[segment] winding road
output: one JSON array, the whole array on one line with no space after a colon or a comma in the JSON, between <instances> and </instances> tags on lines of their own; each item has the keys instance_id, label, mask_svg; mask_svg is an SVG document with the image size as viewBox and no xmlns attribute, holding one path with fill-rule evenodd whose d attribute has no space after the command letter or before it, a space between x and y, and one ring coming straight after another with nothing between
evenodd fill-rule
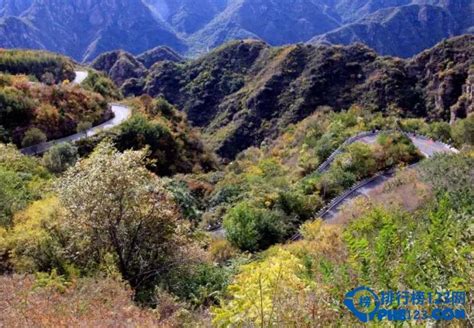
<instances>
[{"instance_id":1,"label":"winding road","mask_svg":"<svg viewBox=\"0 0 474 328\"><path fill-rule=\"evenodd\" d=\"M343 206L350 202L351 200L360 196L370 197L369 193L381 185L394 176L395 172L394 170L387 170L387 171L365 180L355 186L336 198L326 207L318 213L317 217L319 217L326 221L329 221L336 216ZM417 149L422 153L425 158L430 158L439 153L457 153L458 150L444 143L419 135L407 133L406 135L409 137ZM370 133L364 133L354 138L353 137L351 142L345 144L345 145L356 142L361 142L367 144L372 144L376 143L378 136L384 132L380 131ZM335 153L339 153L342 151L340 147ZM321 173L329 167L327 165L324 170L320 170ZM335 159L331 154L332 159L331 162ZM418 164L415 164L410 167L416 166Z\"/></svg>"},{"instance_id":2,"label":"winding road","mask_svg":"<svg viewBox=\"0 0 474 328\"><path fill-rule=\"evenodd\" d=\"M367 144L375 144L380 134L385 133L389 133L396 132L393 130L387 130L385 131L381 131L363 132L355 136L349 138L337 149L329 156L327 160L320 165L316 171L322 173L328 170L330 166L337 156L343 152L346 146L356 142L359 142ZM432 140L432 139L419 135L410 133L404 133L413 143L423 156L429 158L433 156L437 153L456 152L458 151L450 146L444 143Z\"/></svg>"},{"instance_id":3,"label":"winding road","mask_svg":"<svg viewBox=\"0 0 474 328\"><path fill-rule=\"evenodd\" d=\"M95 135L102 131L110 129L119 125L131 117L132 112L130 108L126 106L113 103L109 104L115 117L110 120L83 132L74 134L63 138L50 141L26 148L21 149L22 153L28 155L37 155L45 152L55 145L64 142L72 143ZM317 216L327 221L335 217L342 207L353 199L362 195L369 196L369 192L375 189L394 176L394 171L390 170L363 181L347 191L335 199L317 214ZM444 143L436 141L426 137L414 134L406 134L421 153L428 159L438 153L454 153L458 152L456 149ZM322 163L316 171L320 173L327 171L334 160L344 149L348 145L355 142L360 142L368 144L374 144L380 134L388 131L374 131L372 132L365 132L348 139L336 150L332 154L326 161ZM88 76L88 71L76 71L76 77L72 83L79 86ZM215 236L221 237L225 236L225 230L220 226L219 228L211 232ZM302 237L298 234L291 239L296 240Z\"/></svg>"},{"instance_id":4,"label":"winding road","mask_svg":"<svg viewBox=\"0 0 474 328\"><path fill-rule=\"evenodd\" d=\"M131 117L132 111L129 107L122 105L113 103L109 105L114 115L113 118L99 125L93 127L83 132L78 133L62 138L46 142L19 150L26 155L37 155L42 154L49 150L54 145L62 143L74 143L78 141L95 135L103 131L108 130L119 125ZM76 76L72 84L79 85L88 77L88 71L76 71Z\"/></svg>"},{"instance_id":5,"label":"winding road","mask_svg":"<svg viewBox=\"0 0 474 328\"><path fill-rule=\"evenodd\" d=\"M370 192L371 192L395 176L395 170L391 169L374 176L361 182L348 190L336 198L318 213L315 217L320 218L329 223L333 220L345 205L349 203L354 199L360 196L364 196L370 199ZM458 150L444 143L419 135L407 133L406 135L411 139L413 143L417 148L426 158L430 158L439 153L458 153ZM346 145L355 142L362 142L368 144L372 144L376 142L377 138L383 131L370 133L364 133L358 136L351 138L350 142L343 144ZM292 241L298 240L303 237L298 233L291 238ZM328 167L326 162L322 165L326 165L324 170L320 170L321 173ZM336 150L335 153L341 152L343 147ZM418 163L409 166L414 168ZM334 160L333 152L331 162Z\"/></svg>"},{"instance_id":6,"label":"winding road","mask_svg":"<svg viewBox=\"0 0 474 328\"><path fill-rule=\"evenodd\" d=\"M354 199L362 195L369 197L369 193L390 179L395 175L395 170L388 170L363 181L359 183L331 201L328 205L318 212L315 217L321 218L327 222L334 218L345 205ZM416 147L427 159L439 153L457 153L458 150L444 143L430 139L424 136L414 134L406 133ZM390 131L374 131L372 132L364 132L347 139L338 149L334 151L328 159L320 165L316 171L320 173L327 171L337 156L342 153L347 145L357 142L361 142L367 144L375 144L379 135ZM225 230L222 226L211 232L212 235L217 238L225 238ZM290 239L294 241L302 238L301 235L298 233ZM416 163L410 167L416 166Z\"/></svg>"}]
</instances>

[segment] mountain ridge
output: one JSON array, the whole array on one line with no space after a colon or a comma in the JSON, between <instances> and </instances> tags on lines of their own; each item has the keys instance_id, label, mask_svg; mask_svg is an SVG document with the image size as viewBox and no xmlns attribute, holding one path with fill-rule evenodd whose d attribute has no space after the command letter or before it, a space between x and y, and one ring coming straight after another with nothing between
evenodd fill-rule
<instances>
[{"instance_id":1,"label":"mountain ridge","mask_svg":"<svg viewBox=\"0 0 474 328\"><path fill-rule=\"evenodd\" d=\"M301 42L335 44L365 43L381 54L393 55L408 58L446 38L474 31L474 0L359 0L355 1L341 0L179 0L101 0L94 2L86 0L73 1L43 0L1 0L0 5L0 47L45 49L69 55L81 62L90 62L103 52L122 49L135 55L158 46L168 46L182 55L193 58L234 39L253 39L262 40L274 46Z\"/></svg>"},{"instance_id":2,"label":"mountain ridge","mask_svg":"<svg viewBox=\"0 0 474 328\"><path fill-rule=\"evenodd\" d=\"M192 124L201 128L209 144L223 158L232 159L241 151L252 146L258 146L267 139L272 139L283 131L289 125L300 121L314 112L328 108L338 111L358 106L388 115L392 113L405 117L424 117L434 120L452 121L464 117L474 110L472 101L466 91L473 80L474 36L466 35L445 41L411 59L403 60L399 58L381 56L366 46L358 44L348 46L308 45L293 45L282 47L272 47L260 41L250 40L232 42L196 60L181 64L165 62L153 66L144 82L142 92L155 97L163 97L185 112Z\"/></svg>"}]
</instances>

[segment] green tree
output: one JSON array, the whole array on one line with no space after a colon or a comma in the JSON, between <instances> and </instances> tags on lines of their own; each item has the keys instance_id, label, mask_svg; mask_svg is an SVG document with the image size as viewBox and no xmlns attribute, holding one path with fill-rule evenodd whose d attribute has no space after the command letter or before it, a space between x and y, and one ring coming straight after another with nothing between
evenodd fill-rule
<instances>
[{"instance_id":1,"label":"green tree","mask_svg":"<svg viewBox=\"0 0 474 328\"><path fill-rule=\"evenodd\" d=\"M0 193L0 225L5 227L11 225L11 218L14 212L24 206L28 198L28 191L23 179L14 172L5 169L0 167L0 186L1 184Z\"/></svg>"},{"instance_id":2,"label":"green tree","mask_svg":"<svg viewBox=\"0 0 474 328\"><path fill-rule=\"evenodd\" d=\"M446 142L450 142L452 137L451 134L451 126L446 122L432 122L428 127L427 135L433 138L433 139L442 141Z\"/></svg>"},{"instance_id":3,"label":"green tree","mask_svg":"<svg viewBox=\"0 0 474 328\"><path fill-rule=\"evenodd\" d=\"M35 145L40 144L47 141L47 137L46 136L40 129L36 128L32 128L28 130L27 130L22 140L22 145L23 147L27 147Z\"/></svg>"},{"instance_id":4,"label":"green tree","mask_svg":"<svg viewBox=\"0 0 474 328\"><path fill-rule=\"evenodd\" d=\"M167 101L163 98L160 97L153 101L153 102L150 107L149 114L152 116L163 115L164 117L171 118L175 112L175 108Z\"/></svg>"},{"instance_id":5,"label":"green tree","mask_svg":"<svg viewBox=\"0 0 474 328\"><path fill-rule=\"evenodd\" d=\"M87 133L85 132L92 128L92 123L88 121L82 121L80 122L79 122L76 128L76 131L79 133Z\"/></svg>"},{"instance_id":6,"label":"green tree","mask_svg":"<svg viewBox=\"0 0 474 328\"><path fill-rule=\"evenodd\" d=\"M0 226L10 226L13 214L27 206L31 202L39 198L40 195L43 194L43 188L49 177L48 172L38 162L35 158L22 155L14 146L0 144Z\"/></svg>"},{"instance_id":7,"label":"green tree","mask_svg":"<svg viewBox=\"0 0 474 328\"><path fill-rule=\"evenodd\" d=\"M454 124L453 129L453 137L456 142L460 146L464 144L470 145L474 145L474 115L470 115L468 118L459 121Z\"/></svg>"},{"instance_id":8,"label":"green tree","mask_svg":"<svg viewBox=\"0 0 474 328\"><path fill-rule=\"evenodd\" d=\"M160 122L150 121L144 116L136 116L127 121L122 124L120 134L115 138L115 142L119 150L133 149L137 150L149 147L150 153L150 157L154 159L152 170L160 175L170 175L176 172L176 162L179 155L179 146L168 128Z\"/></svg>"},{"instance_id":9,"label":"green tree","mask_svg":"<svg viewBox=\"0 0 474 328\"><path fill-rule=\"evenodd\" d=\"M14 128L19 126L23 126L27 125L32 118L33 114L34 104L32 100L25 95L20 91L12 87L6 87L0 89L0 121L4 127L4 128L9 129Z\"/></svg>"},{"instance_id":10,"label":"green tree","mask_svg":"<svg viewBox=\"0 0 474 328\"><path fill-rule=\"evenodd\" d=\"M46 167L50 172L55 173L62 173L68 168L74 165L78 158L78 151L76 147L68 143L60 143L62 144L55 145L46 152L43 157L43 162Z\"/></svg>"},{"instance_id":11,"label":"green tree","mask_svg":"<svg viewBox=\"0 0 474 328\"><path fill-rule=\"evenodd\" d=\"M266 209L257 208L245 202L238 204L228 212L224 219L224 226L226 230L227 237L232 244L244 251L256 251L265 249L274 244L282 241L287 233L287 228L280 214Z\"/></svg>"},{"instance_id":12,"label":"green tree","mask_svg":"<svg viewBox=\"0 0 474 328\"><path fill-rule=\"evenodd\" d=\"M124 279L128 280L132 287L140 289L149 287L177 264L185 260L179 254L185 243L179 232L184 230L186 226L181 221L175 205L166 191L161 180L152 175L144 166L145 153L140 151L127 151L121 154L108 144L100 144L91 156L72 167L57 183L57 192L65 209L65 215L62 229L69 239L69 245L65 251L68 258L82 268L97 267L107 256L112 255L114 262Z\"/></svg>"},{"instance_id":13,"label":"green tree","mask_svg":"<svg viewBox=\"0 0 474 328\"><path fill-rule=\"evenodd\" d=\"M105 99L112 100L116 100L121 98L122 96L120 92L112 81L101 73L95 72L97 71L90 70L88 76L84 82L82 83L82 87L87 90L95 92L101 94Z\"/></svg>"}]
</instances>

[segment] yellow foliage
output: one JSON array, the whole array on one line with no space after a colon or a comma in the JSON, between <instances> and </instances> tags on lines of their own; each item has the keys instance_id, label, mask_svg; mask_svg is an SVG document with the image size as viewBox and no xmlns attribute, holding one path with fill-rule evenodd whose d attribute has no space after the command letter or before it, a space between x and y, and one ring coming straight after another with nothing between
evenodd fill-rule
<instances>
[{"instance_id":1,"label":"yellow foliage","mask_svg":"<svg viewBox=\"0 0 474 328\"><path fill-rule=\"evenodd\" d=\"M42 104L37 108L36 113L36 119L38 124L41 124L45 126L55 126L59 124L61 117L59 116L61 116L57 108L49 104Z\"/></svg>"},{"instance_id":2,"label":"yellow foliage","mask_svg":"<svg viewBox=\"0 0 474 328\"><path fill-rule=\"evenodd\" d=\"M55 225L61 216L61 208L58 199L54 197L49 197L42 200L35 202L26 209L16 214L14 218L14 226L6 237L6 244L10 252L10 259L17 271L25 272L37 271L37 262L42 260L42 252L46 251L47 246L51 241L51 237L49 229Z\"/></svg>"},{"instance_id":3,"label":"yellow foliage","mask_svg":"<svg viewBox=\"0 0 474 328\"><path fill-rule=\"evenodd\" d=\"M297 243L290 244L285 248L296 256L300 258L307 256L315 259L319 259L323 257L337 263L341 263L345 262L345 247L342 238L342 234L344 227L340 225L330 224L325 223L320 219L303 224L300 230L304 238L305 239Z\"/></svg>"},{"instance_id":4,"label":"yellow foliage","mask_svg":"<svg viewBox=\"0 0 474 328\"><path fill-rule=\"evenodd\" d=\"M256 262L243 266L232 284L228 287L228 291L233 297L219 308L211 308L214 316L213 323L218 327L241 326L272 326L282 321L289 322L293 321L290 317L298 315L296 311L294 313L278 310L285 306L289 299L307 291L310 287L311 283L302 277L303 265L301 260L282 248L273 248L264 260Z\"/></svg>"},{"instance_id":5,"label":"yellow foliage","mask_svg":"<svg viewBox=\"0 0 474 328\"><path fill-rule=\"evenodd\" d=\"M230 243L230 242L225 239L219 239L221 240L216 240L212 242L209 246L209 251L213 260L219 263L222 263L229 260L237 255L238 253L237 249L234 248Z\"/></svg>"},{"instance_id":6,"label":"yellow foliage","mask_svg":"<svg viewBox=\"0 0 474 328\"><path fill-rule=\"evenodd\" d=\"M304 223L301 227L300 229L303 236L305 240L312 241L318 239L319 236L322 228L323 222L320 218L316 220L311 222Z\"/></svg>"},{"instance_id":7,"label":"yellow foliage","mask_svg":"<svg viewBox=\"0 0 474 328\"><path fill-rule=\"evenodd\" d=\"M8 247L7 244L7 230L2 227L0 227L0 257L7 252Z\"/></svg>"}]
</instances>

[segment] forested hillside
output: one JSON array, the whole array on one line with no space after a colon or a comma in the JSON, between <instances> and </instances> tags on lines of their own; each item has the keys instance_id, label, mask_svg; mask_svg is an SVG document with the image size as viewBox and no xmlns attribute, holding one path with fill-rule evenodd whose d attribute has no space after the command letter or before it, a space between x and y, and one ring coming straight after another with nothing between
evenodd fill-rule
<instances>
[{"instance_id":1,"label":"forested hillside","mask_svg":"<svg viewBox=\"0 0 474 328\"><path fill-rule=\"evenodd\" d=\"M324 106L328 106L337 111L357 104L365 108L406 117L426 117L432 119L453 120L464 117L473 110L472 95L466 92L472 84L474 59L473 47L474 37L466 35L443 42L409 60L380 56L365 46L357 45L345 47L296 45L274 48L257 41L239 41L230 43L197 60L181 63L163 62L154 66L144 78L134 76L125 83L123 89L125 94L138 94L145 92L153 96L162 96L185 112L192 123L202 128L209 143L223 158L233 158L241 151L250 146L257 146L267 138L273 138L281 133L289 124L298 122Z\"/></svg>"},{"instance_id":2,"label":"forested hillside","mask_svg":"<svg viewBox=\"0 0 474 328\"><path fill-rule=\"evenodd\" d=\"M407 58L433 46L444 39L474 31L474 0L392 0L388 1L372 0L157 0L127 0L69 1L47 0L38 1L28 0L1 0L0 5L0 47L41 49L58 52L72 57L81 62L91 62L102 53L122 49L135 55L159 46L167 46L188 57L197 57L232 40L255 39L277 46L295 43L351 44L361 42L372 48L379 54Z\"/></svg>"},{"instance_id":3,"label":"forested hillside","mask_svg":"<svg viewBox=\"0 0 474 328\"><path fill-rule=\"evenodd\" d=\"M73 62L64 57L47 53L28 51L14 51L2 50L0 56L0 137L3 142L12 142L21 147L26 147L52 139L57 139L74 133L79 130L81 125L97 125L111 118L111 113L103 96L98 93L84 90L71 84L75 76ZM110 88L115 89L114 85L109 85Z\"/></svg>"},{"instance_id":4,"label":"forested hillside","mask_svg":"<svg viewBox=\"0 0 474 328\"><path fill-rule=\"evenodd\" d=\"M289 45L275 48L256 40L234 41L196 60L184 60L168 49L155 49L138 57L120 50L101 55L91 67L81 66L65 56L33 51L0 51L0 327L83 327L357 327L363 324L344 303L345 295L358 286L367 286L376 291L469 291L473 285L474 158L473 37L467 35L444 41L408 60L381 56L364 45L340 46ZM467 327L473 311L470 303L455 305L466 316L441 323L443 327ZM21 148L51 140L44 152L26 157ZM82 136L64 144L56 139L77 134ZM427 320L408 320L404 325L428 325ZM386 319L370 324L383 327L392 324ZM167 1L147 1L163 9ZM170 20L177 20L172 7L168 6ZM407 305L410 310L424 310L420 305ZM181 25L183 31L194 26ZM218 7L219 1L208 1Z\"/></svg>"}]
</instances>

